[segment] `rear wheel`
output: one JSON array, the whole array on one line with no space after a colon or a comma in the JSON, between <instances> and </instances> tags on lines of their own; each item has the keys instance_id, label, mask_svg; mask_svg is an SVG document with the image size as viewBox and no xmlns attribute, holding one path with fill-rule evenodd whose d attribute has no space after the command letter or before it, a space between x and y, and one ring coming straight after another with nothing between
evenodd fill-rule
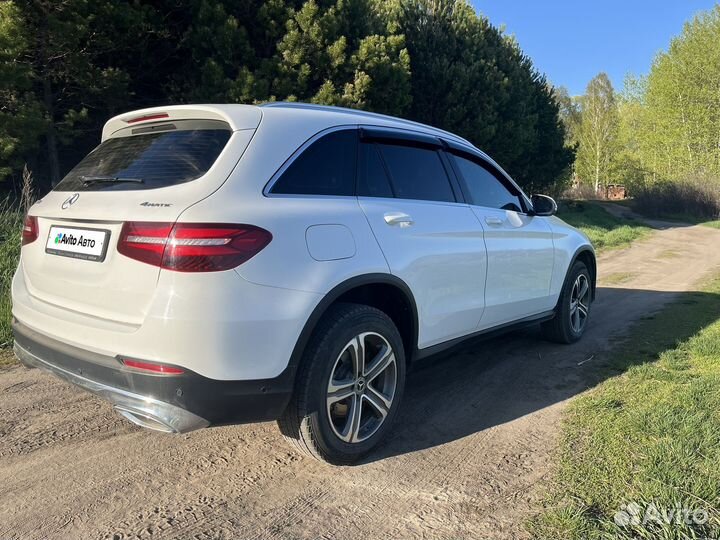
<instances>
[{"instance_id":1,"label":"rear wheel","mask_svg":"<svg viewBox=\"0 0 720 540\"><path fill-rule=\"evenodd\" d=\"M338 304L331 308L319 324L305 352L297 380L293 398L279 424L282 433L296 448L319 459L338 464L347 464L360 459L381 441L393 422L403 393L405 378L405 356L401 337L393 322L385 313L370 306L354 304Z\"/></svg>"},{"instance_id":2,"label":"rear wheel","mask_svg":"<svg viewBox=\"0 0 720 540\"><path fill-rule=\"evenodd\" d=\"M592 294L591 276L584 262L576 261L572 267L567 277L557 305L555 317L551 320L543 323L542 328L546 338L552 341L569 344L578 341L583 335L589 318Z\"/></svg>"}]
</instances>

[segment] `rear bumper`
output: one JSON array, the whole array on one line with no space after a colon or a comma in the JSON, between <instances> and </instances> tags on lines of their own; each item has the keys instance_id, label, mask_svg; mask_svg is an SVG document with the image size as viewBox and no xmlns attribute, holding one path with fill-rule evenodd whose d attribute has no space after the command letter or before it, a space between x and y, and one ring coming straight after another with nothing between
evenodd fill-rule
<instances>
[{"instance_id":1,"label":"rear bumper","mask_svg":"<svg viewBox=\"0 0 720 540\"><path fill-rule=\"evenodd\" d=\"M14 351L19 360L28 367L35 367L45 370L100 397L113 404L116 409L128 419L140 425L162 431L182 433L205 427L210 424L207 420L181 408L155 399L118 388L90 379L44 360L27 350L23 346L16 342L14 346Z\"/></svg>"},{"instance_id":2,"label":"rear bumper","mask_svg":"<svg viewBox=\"0 0 720 540\"><path fill-rule=\"evenodd\" d=\"M180 366L208 379L234 381L254 381L280 377L286 369L304 325L323 295L249 283L232 270L202 274L166 271L160 271L157 287L141 321L128 325L105 313L109 318L87 312L86 306L64 302L61 297L45 298L32 293L25 269L26 263L22 259L12 283L12 315L27 326L52 339L113 358L117 355ZM61 282L57 289L73 288L73 282ZM43 276L53 271L40 266L39 271ZM93 294L103 296L102 287L97 287ZM107 306L112 312L111 300L106 299ZM129 281L126 288L133 289Z\"/></svg>"},{"instance_id":3,"label":"rear bumper","mask_svg":"<svg viewBox=\"0 0 720 540\"><path fill-rule=\"evenodd\" d=\"M294 372L290 367L278 377L272 379L241 381L214 380L188 370L181 375L158 375L141 373L124 367L116 358L98 354L71 346L48 337L13 319L13 328L15 339L14 352L25 366L41 368L110 402L118 412L131 421L144 427L161 431L182 433L216 424L264 421L278 418L286 407L292 391Z\"/></svg>"}]
</instances>

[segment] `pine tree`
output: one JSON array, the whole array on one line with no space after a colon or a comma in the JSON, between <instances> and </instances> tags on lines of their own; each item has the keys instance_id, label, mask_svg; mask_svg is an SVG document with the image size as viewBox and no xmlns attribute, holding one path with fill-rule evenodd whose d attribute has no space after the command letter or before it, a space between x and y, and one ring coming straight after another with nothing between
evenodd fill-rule
<instances>
[{"instance_id":1,"label":"pine tree","mask_svg":"<svg viewBox=\"0 0 720 540\"><path fill-rule=\"evenodd\" d=\"M20 62L20 58L30 55L30 40L19 9L14 3L4 2L0 4L0 180L21 170L30 153L36 150L39 137L46 127L41 103L32 91L31 71L28 64Z\"/></svg>"},{"instance_id":2,"label":"pine tree","mask_svg":"<svg viewBox=\"0 0 720 540\"><path fill-rule=\"evenodd\" d=\"M32 167L36 176L47 188L97 143L100 127L109 116L140 107L189 102L228 102L251 103L276 100L297 100L351 107L403 116L456 132L487 151L524 185L538 189L551 185L565 169L573 153L562 144L565 134L550 87L517 45L463 0L178 0L158 0L151 3L108 0L5 0L0 6L0 175L17 174L25 160L38 156Z\"/></svg>"}]
</instances>

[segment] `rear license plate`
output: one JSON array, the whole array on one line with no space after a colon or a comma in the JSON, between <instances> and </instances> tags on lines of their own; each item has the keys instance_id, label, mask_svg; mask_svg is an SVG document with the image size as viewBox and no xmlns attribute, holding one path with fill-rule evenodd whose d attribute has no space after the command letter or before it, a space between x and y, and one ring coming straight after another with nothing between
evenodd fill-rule
<instances>
[{"instance_id":1,"label":"rear license plate","mask_svg":"<svg viewBox=\"0 0 720 540\"><path fill-rule=\"evenodd\" d=\"M103 261L106 254L110 231L98 229L89 229L73 227L59 226L51 226L49 235L46 244L46 253L92 261Z\"/></svg>"}]
</instances>

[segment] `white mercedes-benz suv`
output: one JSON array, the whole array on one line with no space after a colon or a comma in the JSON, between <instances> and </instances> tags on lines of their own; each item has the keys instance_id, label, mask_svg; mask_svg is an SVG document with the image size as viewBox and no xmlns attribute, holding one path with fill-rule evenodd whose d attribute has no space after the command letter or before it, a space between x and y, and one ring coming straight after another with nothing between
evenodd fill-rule
<instances>
[{"instance_id":1,"label":"white mercedes-benz suv","mask_svg":"<svg viewBox=\"0 0 720 540\"><path fill-rule=\"evenodd\" d=\"M185 432L215 424L278 420L282 433L303 451L336 464L354 462L376 445L388 431L400 405L409 365L471 337L524 324L541 323L548 338L568 344L580 338L586 327L596 282L595 254L588 238L556 217L554 200L543 196L528 197L491 158L457 135L409 121L353 110L301 104L275 103L266 105L188 105L147 109L116 116L104 125L101 143L29 211L23 228L21 260L12 285L15 352L24 365L43 368L109 401L129 421L159 431Z\"/></svg>"}]
</instances>

